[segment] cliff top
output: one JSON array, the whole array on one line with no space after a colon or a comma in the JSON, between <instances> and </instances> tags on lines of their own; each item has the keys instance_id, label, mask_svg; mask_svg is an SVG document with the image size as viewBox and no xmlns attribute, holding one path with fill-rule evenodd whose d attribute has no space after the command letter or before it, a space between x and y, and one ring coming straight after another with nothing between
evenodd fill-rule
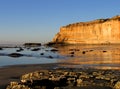
<instances>
[{"instance_id":1,"label":"cliff top","mask_svg":"<svg viewBox=\"0 0 120 89\"><path fill-rule=\"evenodd\" d=\"M67 27L75 25L88 25L92 24L103 23L107 21L114 20L119 20L120 22L120 15L117 15L111 18L102 19L98 19L91 21L85 22L81 22L70 24L62 27Z\"/></svg>"}]
</instances>

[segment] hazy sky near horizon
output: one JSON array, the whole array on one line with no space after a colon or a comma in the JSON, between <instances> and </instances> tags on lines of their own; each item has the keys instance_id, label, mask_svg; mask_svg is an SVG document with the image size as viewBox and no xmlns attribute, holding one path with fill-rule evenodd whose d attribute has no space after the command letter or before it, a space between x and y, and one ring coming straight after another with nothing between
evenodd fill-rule
<instances>
[{"instance_id":1,"label":"hazy sky near horizon","mask_svg":"<svg viewBox=\"0 0 120 89\"><path fill-rule=\"evenodd\" d=\"M71 23L78 22L88 21L100 18L107 18L115 16L120 14L120 0L0 0L0 44L9 43L15 43L34 42L46 42L51 41L55 34L58 32L60 27Z\"/></svg>"}]
</instances>

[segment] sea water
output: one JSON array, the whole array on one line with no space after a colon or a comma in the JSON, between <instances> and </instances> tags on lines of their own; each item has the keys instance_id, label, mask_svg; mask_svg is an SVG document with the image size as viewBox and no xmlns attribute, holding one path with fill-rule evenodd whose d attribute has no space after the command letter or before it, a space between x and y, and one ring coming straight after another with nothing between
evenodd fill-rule
<instances>
[{"instance_id":1,"label":"sea water","mask_svg":"<svg viewBox=\"0 0 120 89\"><path fill-rule=\"evenodd\" d=\"M41 50L36 51L32 51L33 48L34 50L34 47L28 48L22 48L25 50L18 52L16 51L19 50L19 47L15 48L14 47L10 48L3 48L3 50L0 50L0 54L3 54L1 55L0 56L0 67L4 66L13 65L30 64L39 64L54 63L58 63L62 64L59 66L64 67L81 68L90 68L107 69L120 69L120 45L69 45L65 46L56 46L55 48L51 47L44 47L46 46L36 47L40 49ZM19 53L25 55L21 57L11 57L6 55L10 54L12 53ZM59 51L51 51L51 49L56 49ZM41 54L42 52L42 56Z\"/></svg>"},{"instance_id":2,"label":"sea water","mask_svg":"<svg viewBox=\"0 0 120 89\"><path fill-rule=\"evenodd\" d=\"M120 69L120 45L68 45L70 46L66 46L58 47L58 49L62 51L58 52L62 55L63 55L68 57L67 61L66 59L60 60L58 61L64 63L62 66L70 67L79 68L91 68L106 69Z\"/></svg>"},{"instance_id":3,"label":"sea water","mask_svg":"<svg viewBox=\"0 0 120 89\"><path fill-rule=\"evenodd\" d=\"M61 58L64 58L56 52L53 52L50 50L54 48L42 46L40 47L35 47L27 48L23 48L22 47L23 51L17 52L17 50L21 49L18 47L14 48L16 47L13 47L3 48L3 50L0 50L0 67L4 66L13 65L29 64L41 64L52 63L56 63L57 60ZM25 56L17 57L11 57L8 55L12 53L17 53L22 54ZM37 51L31 51L36 48L37 48L41 49Z\"/></svg>"}]
</instances>

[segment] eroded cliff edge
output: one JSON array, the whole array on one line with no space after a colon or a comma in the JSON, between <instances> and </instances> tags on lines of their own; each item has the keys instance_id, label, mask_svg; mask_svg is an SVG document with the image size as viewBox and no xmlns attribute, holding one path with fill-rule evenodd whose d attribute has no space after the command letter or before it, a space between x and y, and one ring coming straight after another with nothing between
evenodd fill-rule
<instances>
[{"instance_id":1,"label":"eroded cliff edge","mask_svg":"<svg viewBox=\"0 0 120 89\"><path fill-rule=\"evenodd\" d=\"M75 43L82 44L120 44L120 15L118 15L111 18L105 19L98 19L93 21L87 22L82 22L70 24L66 26L64 26L60 28L60 32L57 33L55 37L54 37L52 42L57 43L62 43L77 44Z\"/></svg>"}]
</instances>

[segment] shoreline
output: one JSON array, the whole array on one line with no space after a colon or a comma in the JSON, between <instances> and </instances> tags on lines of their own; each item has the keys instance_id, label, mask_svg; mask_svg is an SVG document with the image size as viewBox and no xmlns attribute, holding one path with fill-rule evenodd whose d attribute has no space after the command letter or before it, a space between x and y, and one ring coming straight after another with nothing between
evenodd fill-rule
<instances>
[{"instance_id":1,"label":"shoreline","mask_svg":"<svg viewBox=\"0 0 120 89\"><path fill-rule=\"evenodd\" d=\"M94 71L101 71L99 70L106 71L115 71L120 72L120 70L113 70L107 69L109 70L105 69L107 70L99 69L91 69L87 68L89 69L85 68L87 69L81 68L66 68L68 67L64 68L63 66L63 68L58 65L64 64L62 63L49 63L47 64L29 64L19 65L5 66L1 68L0 69L0 89L5 89L8 84L10 84L10 82L15 81L15 82L19 82L20 81L20 77L25 74L27 73L36 72L34 71L48 70L48 71L51 70L55 70L59 69L61 70L72 71L70 70L74 71L72 70L76 71L80 71L78 70L87 72Z\"/></svg>"},{"instance_id":2,"label":"shoreline","mask_svg":"<svg viewBox=\"0 0 120 89\"><path fill-rule=\"evenodd\" d=\"M41 70L46 70L44 69L48 70L53 68L57 66L57 63L52 63L48 64L33 64L19 65L12 65L8 66L0 67L0 89L5 89L6 85L7 85L12 81L20 81L20 77L24 74L36 71Z\"/></svg>"}]
</instances>

